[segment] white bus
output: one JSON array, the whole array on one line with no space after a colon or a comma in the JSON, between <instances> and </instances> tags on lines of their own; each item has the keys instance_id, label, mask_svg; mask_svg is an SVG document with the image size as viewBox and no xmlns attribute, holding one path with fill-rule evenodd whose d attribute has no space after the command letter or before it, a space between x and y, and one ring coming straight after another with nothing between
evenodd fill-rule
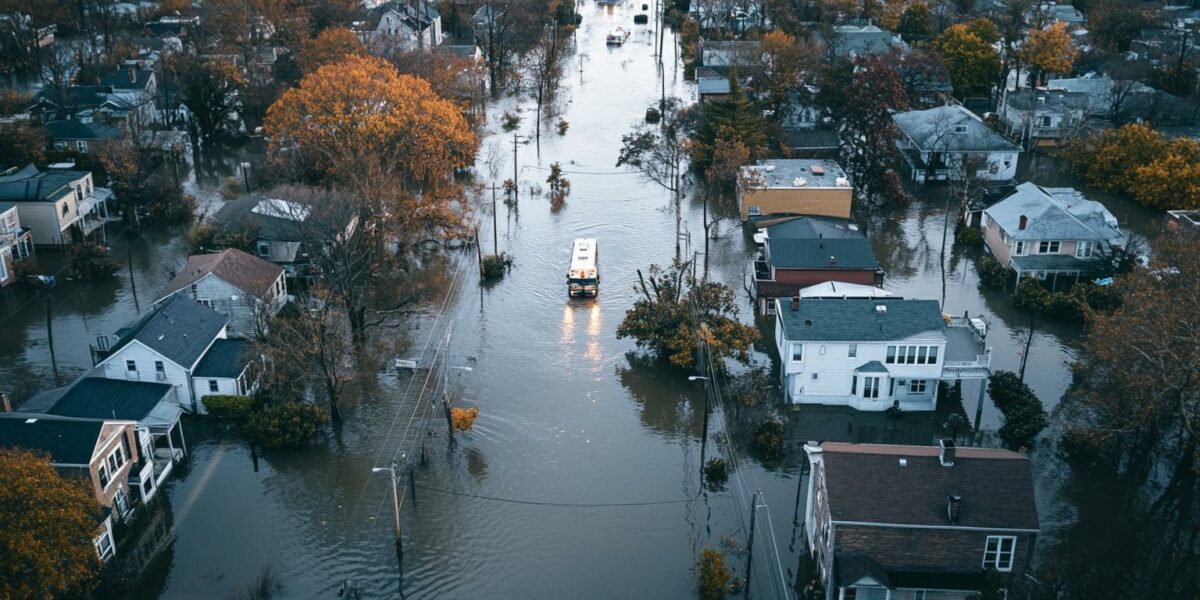
<instances>
[{"instance_id":1,"label":"white bus","mask_svg":"<svg viewBox=\"0 0 1200 600\"><path fill-rule=\"evenodd\" d=\"M600 281L598 251L598 247L595 239L575 239L572 249L570 270L567 275L569 296L597 296Z\"/></svg>"}]
</instances>

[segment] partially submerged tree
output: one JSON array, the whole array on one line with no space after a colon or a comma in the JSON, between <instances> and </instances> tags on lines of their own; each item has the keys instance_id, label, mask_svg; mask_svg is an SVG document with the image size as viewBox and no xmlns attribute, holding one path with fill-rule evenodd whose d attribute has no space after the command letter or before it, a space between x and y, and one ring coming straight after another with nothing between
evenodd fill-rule
<instances>
[{"instance_id":1,"label":"partially submerged tree","mask_svg":"<svg viewBox=\"0 0 1200 600\"><path fill-rule=\"evenodd\" d=\"M992 46L963 24L958 24L947 29L934 39L933 45L940 53L949 72L956 96L963 98L985 94L995 82L1000 68L1000 57Z\"/></svg>"},{"instance_id":2,"label":"partially submerged tree","mask_svg":"<svg viewBox=\"0 0 1200 600\"><path fill-rule=\"evenodd\" d=\"M1079 53L1063 23L1059 22L1044 29L1031 29L1026 40L1021 49L1022 57L1031 70L1030 86L1040 85L1046 73L1069 74Z\"/></svg>"},{"instance_id":3,"label":"partially submerged tree","mask_svg":"<svg viewBox=\"0 0 1200 600\"><path fill-rule=\"evenodd\" d=\"M233 119L237 112L239 92L247 82L234 65L218 59L180 56L168 66L178 83L182 101L193 115L199 137L206 141L211 139L224 130L234 126Z\"/></svg>"},{"instance_id":4,"label":"partially submerged tree","mask_svg":"<svg viewBox=\"0 0 1200 600\"><path fill-rule=\"evenodd\" d=\"M681 113L681 101L677 98L670 98L662 105L661 126L639 124L632 133L623 136L622 145L616 166L629 166L638 170L642 176L672 193L676 217L676 256L678 260L681 251L679 237L681 230L681 205L683 166L688 154L688 135Z\"/></svg>"},{"instance_id":5,"label":"partially submerged tree","mask_svg":"<svg viewBox=\"0 0 1200 600\"><path fill-rule=\"evenodd\" d=\"M707 346L715 369L723 368L722 358L730 358L749 364L751 346L758 338L757 328L738 322L733 290L719 283L696 279L691 272L691 262L674 261L667 269L652 264L646 278L639 271L640 285L636 288L642 295L627 312L617 331L617 338L632 337L640 348L645 348L677 367L686 368L694 365L702 342Z\"/></svg>"},{"instance_id":6,"label":"partially submerged tree","mask_svg":"<svg viewBox=\"0 0 1200 600\"><path fill-rule=\"evenodd\" d=\"M40 598L85 597L94 585L100 565L93 539L99 525L98 505L87 480L62 478L45 455L18 449L0 449L0 557L0 598Z\"/></svg>"}]
</instances>

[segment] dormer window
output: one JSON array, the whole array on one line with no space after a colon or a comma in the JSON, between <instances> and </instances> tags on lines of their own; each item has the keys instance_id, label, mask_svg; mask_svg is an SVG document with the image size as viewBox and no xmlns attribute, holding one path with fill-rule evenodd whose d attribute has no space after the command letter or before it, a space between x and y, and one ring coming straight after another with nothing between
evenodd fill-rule
<instances>
[{"instance_id":1,"label":"dormer window","mask_svg":"<svg viewBox=\"0 0 1200 600\"><path fill-rule=\"evenodd\" d=\"M964 125L956 125L954 128L954 132L957 133L966 133L967 129L968 128Z\"/></svg>"}]
</instances>

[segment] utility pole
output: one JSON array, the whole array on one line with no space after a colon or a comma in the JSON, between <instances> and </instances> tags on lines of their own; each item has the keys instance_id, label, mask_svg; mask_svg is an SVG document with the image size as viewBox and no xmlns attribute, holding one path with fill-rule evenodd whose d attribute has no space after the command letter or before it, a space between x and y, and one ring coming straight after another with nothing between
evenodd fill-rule
<instances>
[{"instance_id":1,"label":"utility pole","mask_svg":"<svg viewBox=\"0 0 1200 600\"><path fill-rule=\"evenodd\" d=\"M494 255L499 255L498 248L497 202L496 198L497 186L494 182L491 187L492 193L493 225L493 233Z\"/></svg>"},{"instance_id":2,"label":"utility pole","mask_svg":"<svg viewBox=\"0 0 1200 600\"><path fill-rule=\"evenodd\" d=\"M56 277L53 275L38 275L37 278L44 286L43 290L45 302L46 316L46 327L47 331L48 347L52 364L52 369L55 381L55 385L58 385L59 379L59 375L54 345L52 321L52 310L53 300L52 291L56 284Z\"/></svg>"},{"instance_id":3,"label":"utility pole","mask_svg":"<svg viewBox=\"0 0 1200 600\"><path fill-rule=\"evenodd\" d=\"M757 490L752 498L751 517L750 528L748 537L746 570L745 585L745 598L749 600L751 593L751 589L750 585L751 581L753 552L754 544L754 537L756 521L756 517L758 506L758 502L761 492Z\"/></svg>"},{"instance_id":4,"label":"utility pole","mask_svg":"<svg viewBox=\"0 0 1200 600\"><path fill-rule=\"evenodd\" d=\"M250 162L242 162L241 165L243 171L246 193L249 194L251 190L250 186L249 177L249 172L251 164Z\"/></svg>"},{"instance_id":5,"label":"utility pole","mask_svg":"<svg viewBox=\"0 0 1200 600\"><path fill-rule=\"evenodd\" d=\"M515 205L518 201L519 192L518 169L518 156L517 152L518 136L516 132L514 132L513 137L513 187L513 201Z\"/></svg>"},{"instance_id":6,"label":"utility pole","mask_svg":"<svg viewBox=\"0 0 1200 600\"><path fill-rule=\"evenodd\" d=\"M132 263L131 240L127 232L126 237L126 247L127 261L132 295L135 302L135 309L140 315L140 304L138 299Z\"/></svg>"},{"instance_id":7,"label":"utility pole","mask_svg":"<svg viewBox=\"0 0 1200 600\"><path fill-rule=\"evenodd\" d=\"M402 542L401 533L400 506L398 493L396 471L397 467L394 462L390 467L384 468L373 468L371 472L376 473L387 471L390 475L390 479L392 490L392 495L394 514L394 529L395 539L394 544L398 562L402 561Z\"/></svg>"},{"instance_id":8,"label":"utility pole","mask_svg":"<svg viewBox=\"0 0 1200 600\"><path fill-rule=\"evenodd\" d=\"M454 427L448 392L448 374L449 370L448 357L449 344L452 330L452 324L447 332L443 350L443 388L442 403L448 428L448 438L452 443L454 440Z\"/></svg>"}]
</instances>

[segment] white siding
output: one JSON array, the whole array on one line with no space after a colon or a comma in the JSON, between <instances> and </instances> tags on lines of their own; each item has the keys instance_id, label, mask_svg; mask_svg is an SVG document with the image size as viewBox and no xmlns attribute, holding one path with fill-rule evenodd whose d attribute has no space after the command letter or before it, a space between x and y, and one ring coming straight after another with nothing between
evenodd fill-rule
<instances>
[{"instance_id":1,"label":"white siding","mask_svg":"<svg viewBox=\"0 0 1200 600\"><path fill-rule=\"evenodd\" d=\"M175 386L176 402L186 411L192 411L192 406L188 384L189 380L189 372L185 369L135 340L123 347L103 362L104 376L110 379L122 379L135 381L162 382ZM165 376L162 380L158 378L155 367L155 361L163 361ZM130 360L134 361L137 368L136 372L128 373L126 363Z\"/></svg>"},{"instance_id":2,"label":"white siding","mask_svg":"<svg viewBox=\"0 0 1200 600\"><path fill-rule=\"evenodd\" d=\"M175 293L184 294L207 305L215 311L230 319L228 330L229 337L252 338L257 332L257 300L233 285L210 273L196 282L192 287L180 290ZM271 311L277 311L278 303ZM270 301L276 301L273 296Z\"/></svg>"},{"instance_id":3,"label":"white siding","mask_svg":"<svg viewBox=\"0 0 1200 600\"><path fill-rule=\"evenodd\" d=\"M236 380L231 378L194 377L193 381L195 392L199 399L197 406L199 414L207 414L207 410L204 404L204 397L211 395L238 395L238 391L236 387ZM210 386L210 381L217 381L218 391L212 392Z\"/></svg>"},{"instance_id":4,"label":"white siding","mask_svg":"<svg viewBox=\"0 0 1200 600\"><path fill-rule=\"evenodd\" d=\"M68 193L56 202L21 202L17 204L21 225L30 229L34 245L55 245L65 243L62 231L62 223L70 222L77 217L76 202L73 194ZM67 207L67 216L61 216L64 203Z\"/></svg>"}]
</instances>

